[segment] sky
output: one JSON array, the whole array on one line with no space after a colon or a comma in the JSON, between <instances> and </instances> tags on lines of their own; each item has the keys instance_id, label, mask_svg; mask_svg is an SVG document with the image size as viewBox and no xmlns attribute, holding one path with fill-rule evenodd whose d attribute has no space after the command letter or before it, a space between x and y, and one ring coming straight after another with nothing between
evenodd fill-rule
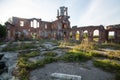
<instances>
[{"instance_id":1,"label":"sky","mask_svg":"<svg viewBox=\"0 0 120 80\"><path fill-rule=\"evenodd\" d=\"M64 6L68 7L68 14L70 17L71 26L77 25L79 27L93 25L105 25L103 26L115 24L120 24L120 0L0 0L0 23L2 23L2 24L8 20L10 18L14 16L16 17L27 18L40 18L44 21L52 21L56 20L57 12L57 8L58 10L60 6Z\"/></svg>"}]
</instances>

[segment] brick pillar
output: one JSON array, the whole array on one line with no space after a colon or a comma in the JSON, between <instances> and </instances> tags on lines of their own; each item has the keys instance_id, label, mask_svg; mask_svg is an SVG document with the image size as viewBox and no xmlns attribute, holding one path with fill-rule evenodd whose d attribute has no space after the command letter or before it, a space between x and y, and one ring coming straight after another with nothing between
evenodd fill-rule
<instances>
[{"instance_id":1,"label":"brick pillar","mask_svg":"<svg viewBox=\"0 0 120 80\"><path fill-rule=\"evenodd\" d=\"M88 33L88 42L91 42L91 34L89 30Z\"/></svg>"},{"instance_id":2,"label":"brick pillar","mask_svg":"<svg viewBox=\"0 0 120 80\"><path fill-rule=\"evenodd\" d=\"M104 37L105 35L104 40L107 41L108 41L108 30L105 30L104 33Z\"/></svg>"},{"instance_id":3,"label":"brick pillar","mask_svg":"<svg viewBox=\"0 0 120 80\"><path fill-rule=\"evenodd\" d=\"M99 42L101 43L101 42L105 42L105 40L107 38L108 39L108 32L106 33L105 30L101 30L101 31L99 31ZM105 37L107 37L105 38Z\"/></svg>"},{"instance_id":4,"label":"brick pillar","mask_svg":"<svg viewBox=\"0 0 120 80\"><path fill-rule=\"evenodd\" d=\"M114 31L115 35L114 33L115 41L117 38L117 31Z\"/></svg>"},{"instance_id":5,"label":"brick pillar","mask_svg":"<svg viewBox=\"0 0 120 80\"><path fill-rule=\"evenodd\" d=\"M73 31L72 34L72 39L75 40L76 40L75 35L75 31Z\"/></svg>"},{"instance_id":6,"label":"brick pillar","mask_svg":"<svg viewBox=\"0 0 120 80\"><path fill-rule=\"evenodd\" d=\"M79 31L79 41L81 42L83 39L83 31Z\"/></svg>"},{"instance_id":7,"label":"brick pillar","mask_svg":"<svg viewBox=\"0 0 120 80\"><path fill-rule=\"evenodd\" d=\"M70 33L71 32L67 31L67 40L71 39L70 38Z\"/></svg>"}]
</instances>

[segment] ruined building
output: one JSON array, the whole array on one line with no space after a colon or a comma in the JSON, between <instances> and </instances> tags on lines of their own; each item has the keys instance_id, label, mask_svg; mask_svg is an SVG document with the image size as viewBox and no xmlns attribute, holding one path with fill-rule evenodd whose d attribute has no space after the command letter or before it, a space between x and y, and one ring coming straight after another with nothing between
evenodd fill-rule
<instances>
[{"instance_id":1,"label":"ruined building","mask_svg":"<svg viewBox=\"0 0 120 80\"><path fill-rule=\"evenodd\" d=\"M26 39L30 39L34 38L39 39L43 38L48 39L66 40L76 40L76 34L79 33L79 39L77 40L82 41L84 38L84 31L87 31L88 39L88 41L93 41L93 36L94 38L93 34L95 30L98 30L99 34L98 38L98 42L105 42L106 40L109 41L109 40L120 41L120 25L111 25L106 27L106 30L105 27L101 25L99 26L90 26L80 27L74 26L71 28L69 19L70 17L68 15L68 8L63 6L62 8L61 6L59 10L57 10L57 20L50 22L46 21L42 21L42 19L33 18L29 19L14 17L13 17L11 21L7 22L6 23L8 34L6 39L9 40L24 39L22 38ZM109 32L112 31L114 32L114 37L109 39Z\"/></svg>"}]
</instances>

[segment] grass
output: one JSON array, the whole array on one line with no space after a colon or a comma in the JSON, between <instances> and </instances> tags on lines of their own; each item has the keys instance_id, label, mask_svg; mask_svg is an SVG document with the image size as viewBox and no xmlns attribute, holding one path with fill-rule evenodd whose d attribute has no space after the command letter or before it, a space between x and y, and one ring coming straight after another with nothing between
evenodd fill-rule
<instances>
[{"instance_id":1,"label":"grass","mask_svg":"<svg viewBox=\"0 0 120 80\"><path fill-rule=\"evenodd\" d=\"M120 44L112 43L104 43L99 47L102 48L110 48L120 50Z\"/></svg>"},{"instance_id":2,"label":"grass","mask_svg":"<svg viewBox=\"0 0 120 80\"><path fill-rule=\"evenodd\" d=\"M35 69L38 68L44 67L45 65L56 61L61 60L68 62L79 62L86 61L96 58L100 58L100 57L104 58L108 58L104 60L94 60L93 63L96 67L99 67L105 70L110 72L114 72L116 74L115 79L115 80L119 80L120 78L120 64L112 60L107 60L109 59L113 59L120 60L118 59L120 55L120 51L119 50L117 51L107 51L108 55L98 54L100 53L94 52L92 51L99 48L99 47L96 43L83 41L82 40L81 44L76 45L76 43L72 42L59 42L53 41L53 43L58 44L60 45L58 46L65 48L63 47L70 46L74 46L74 48L66 52L66 54L61 57L56 59L55 57L57 54L55 52L49 51L44 54L45 58L41 60L39 60L35 62L29 62L28 58L34 57L40 55L40 52L36 50L37 51L34 51L26 53L21 54L18 56L18 60L17 64L18 68L18 74L16 74L20 79L21 80L29 80L29 75L30 71ZM8 48L3 49L3 51L13 51L27 49L35 48L34 44L27 44L24 43L17 45L10 44L6 47ZM111 43L105 43L101 45L100 48L104 48L111 47L116 49L120 49L120 45L113 43L109 44ZM43 40L41 40L40 43L41 44L45 41ZM45 46L40 46L43 47Z\"/></svg>"},{"instance_id":3,"label":"grass","mask_svg":"<svg viewBox=\"0 0 120 80\"><path fill-rule=\"evenodd\" d=\"M63 47L70 46L75 46L77 44L74 42L66 42L62 41L59 43L59 47Z\"/></svg>"},{"instance_id":4,"label":"grass","mask_svg":"<svg viewBox=\"0 0 120 80\"><path fill-rule=\"evenodd\" d=\"M107 55L106 56L111 59L120 60L120 50L116 50L118 51L107 51Z\"/></svg>"},{"instance_id":5,"label":"grass","mask_svg":"<svg viewBox=\"0 0 120 80\"><path fill-rule=\"evenodd\" d=\"M40 55L40 52L36 50L37 51L33 51L29 53L19 54L20 57L24 57L28 58L38 56Z\"/></svg>"},{"instance_id":6,"label":"grass","mask_svg":"<svg viewBox=\"0 0 120 80\"><path fill-rule=\"evenodd\" d=\"M43 54L45 55L43 56L48 57L54 57L58 54L57 53L50 51L47 52Z\"/></svg>"},{"instance_id":7,"label":"grass","mask_svg":"<svg viewBox=\"0 0 120 80\"><path fill-rule=\"evenodd\" d=\"M2 49L3 53L5 51L11 51L22 50L34 48L37 47L33 44L27 43L23 43L19 44L7 44L9 45Z\"/></svg>"},{"instance_id":8,"label":"grass","mask_svg":"<svg viewBox=\"0 0 120 80\"><path fill-rule=\"evenodd\" d=\"M35 62L36 63L31 63L24 58L20 58L18 61L18 67L19 65L18 73L19 71L18 75L19 79L22 80L29 80L29 73L32 69L33 70L37 68L44 67L45 65L46 64L51 63L56 61L58 60L52 57L46 57L45 59Z\"/></svg>"},{"instance_id":9,"label":"grass","mask_svg":"<svg viewBox=\"0 0 120 80\"><path fill-rule=\"evenodd\" d=\"M47 55L44 59L36 61L37 62L30 62L27 60L31 57L34 57L39 55L41 54L37 51L33 51L28 53L22 54L21 53L18 57L17 65L18 67L18 71L17 69L18 73L19 74L15 74L18 75L19 79L22 80L29 80L29 73L32 69L33 70L37 68L44 67L45 65L46 64L51 63L57 61L57 59L53 57L49 57L52 56L53 56L54 53L49 53L52 55L48 55L47 53Z\"/></svg>"},{"instance_id":10,"label":"grass","mask_svg":"<svg viewBox=\"0 0 120 80\"><path fill-rule=\"evenodd\" d=\"M96 60L94 61L94 65L97 67L99 67L110 72L116 72L120 70L120 64L112 60L106 59L102 60Z\"/></svg>"},{"instance_id":11,"label":"grass","mask_svg":"<svg viewBox=\"0 0 120 80\"><path fill-rule=\"evenodd\" d=\"M99 46L95 43L94 42L82 41L81 44L75 46L74 48L80 50L88 51L97 49L98 47Z\"/></svg>"},{"instance_id":12,"label":"grass","mask_svg":"<svg viewBox=\"0 0 120 80\"><path fill-rule=\"evenodd\" d=\"M115 80L119 80L120 78L120 64L117 62L112 60L106 59L102 60L96 60L93 62L96 67L98 67L102 68L102 69L107 71L109 72L113 72L117 75L115 75Z\"/></svg>"},{"instance_id":13,"label":"grass","mask_svg":"<svg viewBox=\"0 0 120 80\"><path fill-rule=\"evenodd\" d=\"M63 60L69 62L77 62L90 60L92 57L92 53L90 52L85 52L80 50L76 50L74 49L68 52L62 57L60 58Z\"/></svg>"}]
</instances>

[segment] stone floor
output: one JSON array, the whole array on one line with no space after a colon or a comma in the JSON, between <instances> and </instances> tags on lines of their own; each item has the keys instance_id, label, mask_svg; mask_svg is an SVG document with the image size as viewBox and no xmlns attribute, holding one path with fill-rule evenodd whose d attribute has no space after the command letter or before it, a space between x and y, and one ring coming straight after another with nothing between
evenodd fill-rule
<instances>
[{"instance_id":1,"label":"stone floor","mask_svg":"<svg viewBox=\"0 0 120 80\"><path fill-rule=\"evenodd\" d=\"M73 75L77 75L82 77L82 80L114 80L114 74L106 72L100 69L93 66L92 61L91 59L90 61L89 61L82 63L72 63L58 62L45 65L45 67L37 69L34 70L30 72L30 80L52 80L50 75L53 73L61 73ZM8 68L9 72L7 74L5 73L1 75L0 76L5 77L6 77L6 80L14 80L12 74L11 75L12 70L16 67L17 57L19 51L15 51L17 52L0 52L0 54L5 54L5 55L2 60L6 61ZM38 49L43 55L44 53L44 52L48 51L52 51L58 54L56 57L57 57L61 56L65 54L65 51L57 46L53 43L49 42L45 42L47 43L42 43L42 46L39 46L38 44L38 48L35 49ZM32 62L37 62L35 61L45 58L43 57L39 55L40 56L33 57L29 59ZM6 44L4 45L0 45L0 51L4 46L5 48ZM26 42L29 43L31 42ZM18 43L13 43L16 44Z\"/></svg>"},{"instance_id":2,"label":"stone floor","mask_svg":"<svg viewBox=\"0 0 120 80\"><path fill-rule=\"evenodd\" d=\"M92 61L89 61L85 63L70 63L60 62L48 64L43 68L38 69L34 70L30 73L30 80L52 80L50 75L53 73L62 73L66 74L77 75L82 77L82 80L114 80L114 74L109 73L102 70L93 66L92 63Z\"/></svg>"}]
</instances>

